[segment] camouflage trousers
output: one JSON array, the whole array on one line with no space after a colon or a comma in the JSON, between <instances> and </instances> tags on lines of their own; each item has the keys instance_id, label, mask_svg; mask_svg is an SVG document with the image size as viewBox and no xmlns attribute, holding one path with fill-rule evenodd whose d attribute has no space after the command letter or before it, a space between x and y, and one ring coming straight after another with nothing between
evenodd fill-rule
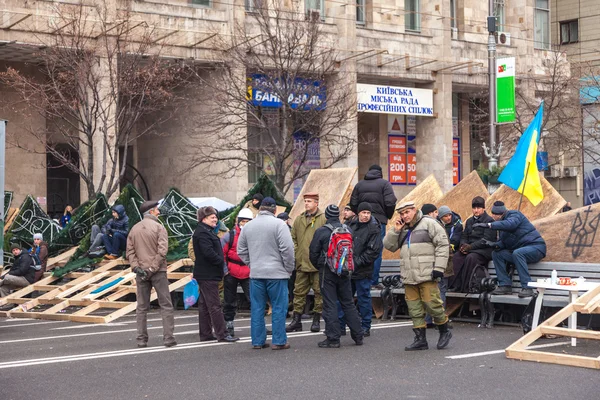
<instances>
[{"instance_id":1,"label":"camouflage trousers","mask_svg":"<svg viewBox=\"0 0 600 400\"><path fill-rule=\"evenodd\" d=\"M440 325L448 322L448 317L446 316L437 281L429 281L414 285L405 285L405 298L408 308L409 314L412 319L414 328L426 328L426 323L425 318L426 314L431 315L435 324Z\"/></svg>"}]
</instances>

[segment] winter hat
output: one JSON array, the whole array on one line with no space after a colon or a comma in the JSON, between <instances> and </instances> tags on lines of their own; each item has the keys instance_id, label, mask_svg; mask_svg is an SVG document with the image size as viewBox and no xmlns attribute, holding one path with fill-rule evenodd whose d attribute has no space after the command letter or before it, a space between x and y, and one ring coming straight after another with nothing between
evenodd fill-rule
<instances>
[{"instance_id":1,"label":"winter hat","mask_svg":"<svg viewBox=\"0 0 600 400\"><path fill-rule=\"evenodd\" d=\"M204 206L206 207L201 207L197 212L197 218L199 222L202 222L202 220L209 216L213 215L217 215L218 217L218 213L216 209L210 206Z\"/></svg>"},{"instance_id":2,"label":"winter hat","mask_svg":"<svg viewBox=\"0 0 600 400\"><path fill-rule=\"evenodd\" d=\"M444 205L439 208L439 213L438 217L441 218L447 215L452 213L450 207Z\"/></svg>"},{"instance_id":3,"label":"winter hat","mask_svg":"<svg viewBox=\"0 0 600 400\"><path fill-rule=\"evenodd\" d=\"M263 201L264 197L261 193L257 193L253 195L252 200L254 200Z\"/></svg>"},{"instance_id":4,"label":"winter hat","mask_svg":"<svg viewBox=\"0 0 600 400\"><path fill-rule=\"evenodd\" d=\"M21 249L21 248L18 244L14 243L11 246L11 252L16 249Z\"/></svg>"},{"instance_id":5,"label":"winter hat","mask_svg":"<svg viewBox=\"0 0 600 400\"><path fill-rule=\"evenodd\" d=\"M351 206L349 205L351 204L347 204L344 208L346 210L352 210Z\"/></svg>"},{"instance_id":6,"label":"winter hat","mask_svg":"<svg viewBox=\"0 0 600 400\"><path fill-rule=\"evenodd\" d=\"M274 199L271 197L267 197L263 199L261 203L261 206L266 207L276 207L276 203Z\"/></svg>"},{"instance_id":7,"label":"winter hat","mask_svg":"<svg viewBox=\"0 0 600 400\"><path fill-rule=\"evenodd\" d=\"M315 192L308 192L303 195L303 197L304 199L311 198L317 201L319 201L319 194Z\"/></svg>"},{"instance_id":8,"label":"winter hat","mask_svg":"<svg viewBox=\"0 0 600 400\"><path fill-rule=\"evenodd\" d=\"M382 167L376 164L369 166L369 170L377 170L381 172L382 172Z\"/></svg>"},{"instance_id":9,"label":"winter hat","mask_svg":"<svg viewBox=\"0 0 600 400\"><path fill-rule=\"evenodd\" d=\"M357 210L359 214L362 211L368 211L372 213L373 211L373 209L370 203L366 202L361 202L359 205Z\"/></svg>"},{"instance_id":10,"label":"winter hat","mask_svg":"<svg viewBox=\"0 0 600 400\"><path fill-rule=\"evenodd\" d=\"M428 203L427 203L422 206L421 210L424 215L428 215L428 214L437 210L437 208L435 205Z\"/></svg>"},{"instance_id":11,"label":"winter hat","mask_svg":"<svg viewBox=\"0 0 600 400\"><path fill-rule=\"evenodd\" d=\"M277 215L278 220L279 219L286 221L290 219L289 214L287 212L283 212Z\"/></svg>"},{"instance_id":12,"label":"winter hat","mask_svg":"<svg viewBox=\"0 0 600 400\"><path fill-rule=\"evenodd\" d=\"M340 214L340 212L339 207L333 204L329 204L325 210L325 213L326 219L339 218Z\"/></svg>"},{"instance_id":13,"label":"winter hat","mask_svg":"<svg viewBox=\"0 0 600 400\"><path fill-rule=\"evenodd\" d=\"M480 207L481 208L485 208L485 201L481 196L477 196L473 198L472 203L472 208Z\"/></svg>"},{"instance_id":14,"label":"winter hat","mask_svg":"<svg viewBox=\"0 0 600 400\"><path fill-rule=\"evenodd\" d=\"M145 202L140 206L140 213L143 214L156 207L160 204L159 203L158 201L154 201L150 200Z\"/></svg>"},{"instance_id":15,"label":"winter hat","mask_svg":"<svg viewBox=\"0 0 600 400\"><path fill-rule=\"evenodd\" d=\"M43 235L40 233L35 233L33 236L34 241L36 239L44 240L43 239Z\"/></svg>"},{"instance_id":16,"label":"winter hat","mask_svg":"<svg viewBox=\"0 0 600 400\"><path fill-rule=\"evenodd\" d=\"M503 215L507 210L507 208L505 206L504 202L500 201L495 201L497 202L494 202L491 212L496 215Z\"/></svg>"},{"instance_id":17,"label":"winter hat","mask_svg":"<svg viewBox=\"0 0 600 400\"><path fill-rule=\"evenodd\" d=\"M409 201L403 203L398 206L397 206L396 210L397 212L401 212L409 208L415 208L415 204L413 201Z\"/></svg>"}]
</instances>

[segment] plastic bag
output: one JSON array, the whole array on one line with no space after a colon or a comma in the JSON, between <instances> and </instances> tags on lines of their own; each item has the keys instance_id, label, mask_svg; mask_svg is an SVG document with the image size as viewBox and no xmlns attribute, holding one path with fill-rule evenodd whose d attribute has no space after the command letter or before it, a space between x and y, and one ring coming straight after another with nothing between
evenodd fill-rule
<instances>
[{"instance_id":1,"label":"plastic bag","mask_svg":"<svg viewBox=\"0 0 600 400\"><path fill-rule=\"evenodd\" d=\"M185 285L183 293L184 305L184 309L186 310L197 302L199 298L199 287L197 281L193 278L189 283Z\"/></svg>"}]
</instances>

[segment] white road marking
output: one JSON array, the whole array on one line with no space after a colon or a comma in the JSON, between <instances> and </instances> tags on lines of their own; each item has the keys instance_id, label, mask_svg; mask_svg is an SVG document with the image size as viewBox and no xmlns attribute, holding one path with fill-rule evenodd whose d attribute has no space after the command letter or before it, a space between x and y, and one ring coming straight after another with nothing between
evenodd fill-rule
<instances>
[{"instance_id":1,"label":"white road marking","mask_svg":"<svg viewBox=\"0 0 600 400\"><path fill-rule=\"evenodd\" d=\"M0 328L14 328L24 326L33 326L38 325L53 324L67 322L69 321L41 321L37 320L38 322L27 323L19 324L1 325ZM10 319L3 322L12 322L19 321L17 322L26 321L36 321L32 319Z\"/></svg>"},{"instance_id":2,"label":"white road marking","mask_svg":"<svg viewBox=\"0 0 600 400\"><path fill-rule=\"evenodd\" d=\"M107 358L126 356L136 356L151 353L169 351L174 351L217 346L228 345L228 343L213 342L198 342L182 344L169 348L162 346L151 347L142 349L130 349L111 351L92 353L53 357L23 360L18 360L0 363L0 369L3 369L60 363ZM408 326L412 326L412 322L395 323L379 324L373 325L371 329L381 329ZM322 332L300 332L296 333L288 334L289 338L322 335ZM245 337L240 339L237 343L247 343L251 342L251 337Z\"/></svg>"},{"instance_id":3,"label":"white road marking","mask_svg":"<svg viewBox=\"0 0 600 400\"><path fill-rule=\"evenodd\" d=\"M495 350L482 352L465 354L459 355L448 356L444 358L451 359L461 359L468 358L477 357L496 354L501 354L505 352L505 348L500 350ZM527 347L527 349L532 349L552 347L560 346L570 344L569 340L564 342L536 345Z\"/></svg>"}]
</instances>

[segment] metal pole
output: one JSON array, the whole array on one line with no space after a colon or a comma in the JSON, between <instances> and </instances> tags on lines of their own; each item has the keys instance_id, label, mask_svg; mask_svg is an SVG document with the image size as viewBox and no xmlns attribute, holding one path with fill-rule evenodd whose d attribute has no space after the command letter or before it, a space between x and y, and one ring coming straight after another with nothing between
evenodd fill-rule
<instances>
[{"instance_id":1,"label":"metal pole","mask_svg":"<svg viewBox=\"0 0 600 400\"><path fill-rule=\"evenodd\" d=\"M497 167L498 157L498 153L496 147L496 41L495 37L496 27L496 20L494 14L494 0L489 0L489 6L488 29L489 33L488 40L488 63L489 85L489 119L490 145L489 154L485 154L489 157L488 164L490 170Z\"/></svg>"},{"instance_id":2,"label":"metal pole","mask_svg":"<svg viewBox=\"0 0 600 400\"><path fill-rule=\"evenodd\" d=\"M0 200L1 198L0 207L0 265L4 265L4 234L5 212L4 208L5 174L5 130L7 121L3 120L0 120Z\"/></svg>"}]
</instances>

